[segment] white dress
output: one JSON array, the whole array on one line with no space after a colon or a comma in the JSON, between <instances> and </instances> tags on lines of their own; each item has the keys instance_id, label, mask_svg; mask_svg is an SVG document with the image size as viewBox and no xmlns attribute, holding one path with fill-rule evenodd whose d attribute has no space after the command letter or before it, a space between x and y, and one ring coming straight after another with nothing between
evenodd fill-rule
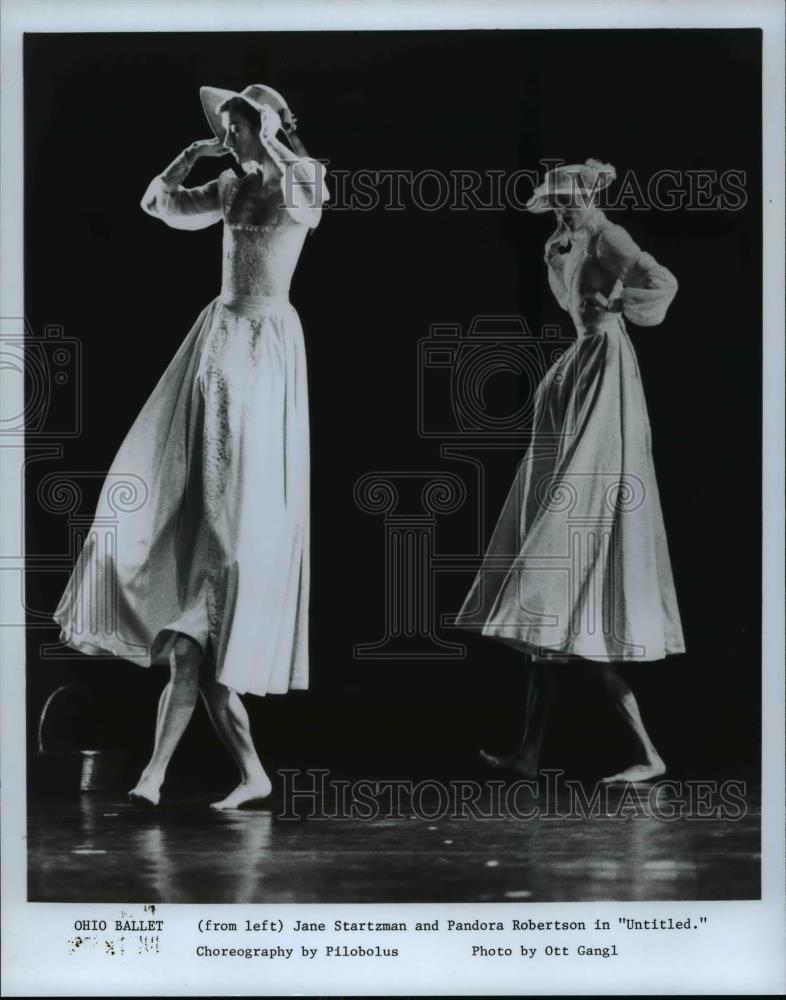
<instances>
[{"instance_id":1,"label":"white dress","mask_svg":"<svg viewBox=\"0 0 786 1000\"><path fill-rule=\"evenodd\" d=\"M636 356L622 317L649 328L661 322L678 288L674 276L638 247L626 231L597 211L563 248L557 233L545 248L549 283L560 305L570 313L578 334L574 343L550 368L535 392L533 437L501 513L480 570L455 623L510 644L538 659L584 658L598 662L658 660L685 649L652 453L650 425ZM595 294L609 295L615 285L621 289L619 312L600 307Z\"/></svg>"},{"instance_id":2,"label":"white dress","mask_svg":"<svg viewBox=\"0 0 786 1000\"><path fill-rule=\"evenodd\" d=\"M305 185L294 184L285 208L284 184L265 185L257 174L240 179L228 170L203 187L187 189L179 185L186 170L171 169L151 182L141 207L176 229L199 229L224 220L222 293L204 308L141 411L115 457L100 496L94 523L55 614L64 642L89 655L114 655L146 665L166 660L177 632L186 634L214 656L217 681L241 693L279 693L308 687L309 511L309 439L306 362L301 324L288 298L291 279L309 229L317 225L326 195L321 164L302 158L294 176ZM138 502L118 511L113 497L125 476L144 484ZM114 524L109 545L101 541L110 520Z\"/></svg>"}]
</instances>

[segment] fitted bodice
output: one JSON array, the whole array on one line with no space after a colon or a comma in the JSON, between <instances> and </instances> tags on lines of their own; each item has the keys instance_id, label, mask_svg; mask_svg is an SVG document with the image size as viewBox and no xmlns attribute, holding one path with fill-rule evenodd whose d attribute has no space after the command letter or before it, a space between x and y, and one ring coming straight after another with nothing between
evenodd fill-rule
<instances>
[{"instance_id":1,"label":"fitted bodice","mask_svg":"<svg viewBox=\"0 0 786 1000\"><path fill-rule=\"evenodd\" d=\"M221 298L228 306L238 301L270 296L287 297L294 272L307 232L306 227L293 222L262 226L247 224L234 224L224 221Z\"/></svg>"},{"instance_id":2,"label":"fitted bodice","mask_svg":"<svg viewBox=\"0 0 786 1000\"><path fill-rule=\"evenodd\" d=\"M179 181L188 169L181 156L170 169L152 180L142 200L142 207L149 214L160 218L173 228L192 230L223 222L221 301L238 311L254 310L255 306L272 298L288 298L291 282L307 233L317 225L321 216L321 204L329 198L324 182L324 167L317 161L301 158L285 178L276 175L266 178L264 171L252 171L239 178L229 169L204 186L184 189Z\"/></svg>"},{"instance_id":3,"label":"fitted bodice","mask_svg":"<svg viewBox=\"0 0 786 1000\"><path fill-rule=\"evenodd\" d=\"M280 188L268 194L252 188L248 191L246 178L225 177L220 187L224 221L221 298L228 305L252 303L254 299L272 296L288 297L291 281L309 228L291 216L284 206ZM260 221L235 221L239 219Z\"/></svg>"},{"instance_id":4,"label":"fitted bodice","mask_svg":"<svg viewBox=\"0 0 786 1000\"><path fill-rule=\"evenodd\" d=\"M597 292L608 298L614 286L616 278L599 260L596 251L594 233L579 230L570 240L566 246L555 245L548 251L549 283L559 303L570 315L579 336L598 331L599 323L604 326L618 325L618 316L603 309L594 297Z\"/></svg>"},{"instance_id":5,"label":"fitted bodice","mask_svg":"<svg viewBox=\"0 0 786 1000\"><path fill-rule=\"evenodd\" d=\"M623 316L640 325L648 326L660 323L677 290L677 280L648 253L642 251L623 228L610 222L602 212L597 212L577 232L569 234L557 233L547 242L545 256L550 287L561 307L568 312L580 337L622 327Z\"/></svg>"}]
</instances>

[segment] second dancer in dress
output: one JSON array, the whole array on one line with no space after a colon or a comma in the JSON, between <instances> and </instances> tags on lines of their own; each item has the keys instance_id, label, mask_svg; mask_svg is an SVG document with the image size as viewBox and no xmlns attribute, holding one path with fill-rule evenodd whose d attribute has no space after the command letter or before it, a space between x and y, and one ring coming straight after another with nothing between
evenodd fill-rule
<instances>
[{"instance_id":1,"label":"second dancer in dress","mask_svg":"<svg viewBox=\"0 0 786 1000\"><path fill-rule=\"evenodd\" d=\"M559 227L546 244L545 257L551 290L576 327L576 342L548 369L535 394L533 436L494 531L481 568L456 622L519 648L532 660L523 738L517 752L502 757L484 753L487 762L532 777L537 771L547 709L553 687L554 663L579 660L593 666L634 739L636 755L630 765L605 779L619 781L649 780L665 772L665 765L644 726L635 696L614 664L654 661L685 650L652 454L650 426L637 360L623 320L647 327L660 323L677 290L676 278L599 209L596 196L614 177L613 167L590 160L550 171L526 207L534 213L554 211Z\"/></svg>"}]
</instances>

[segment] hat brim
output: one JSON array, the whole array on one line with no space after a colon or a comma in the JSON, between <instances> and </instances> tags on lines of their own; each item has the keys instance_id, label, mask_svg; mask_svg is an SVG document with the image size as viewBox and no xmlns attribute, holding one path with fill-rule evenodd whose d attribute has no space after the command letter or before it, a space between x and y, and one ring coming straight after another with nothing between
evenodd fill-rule
<instances>
[{"instance_id":1,"label":"hat brim","mask_svg":"<svg viewBox=\"0 0 786 1000\"><path fill-rule=\"evenodd\" d=\"M270 99L258 102L247 94L203 85L200 89L200 99L206 117L215 136L223 142L226 136L226 131L222 125L221 114L218 109L228 100L235 98L245 101L252 108L259 112L262 106L267 105L278 111L282 107L286 107L286 102L277 92L268 87Z\"/></svg>"},{"instance_id":2,"label":"hat brim","mask_svg":"<svg viewBox=\"0 0 786 1000\"><path fill-rule=\"evenodd\" d=\"M543 196L539 196L533 195L525 205L525 210L533 214L543 214L553 210L554 206L548 203L548 199Z\"/></svg>"},{"instance_id":3,"label":"hat brim","mask_svg":"<svg viewBox=\"0 0 786 1000\"><path fill-rule=\"evenodd\" d=\"M572 187L561 186L545 190L541 188L535 189L532 196L526 204L524 209L535 214L540 214L555 210L561 207L554 202L555 197L562 195L576 196L576 189ZM583 207L588 207L589 202L583 205Z\"/></svg>"},{"instance_id":4,"label":"hat brim","mask_svg":"<svg viewBox=\"0 0 786 1000\"><path fill-rule=\"evenodd\" d=\"M204 112L212 131L217 138L223 142L226 136L226 131L222 126L220 114L218 108L228 99L242 95L225 89L203 86L200 90L200 99Z\"/></svg>"}]
</instances>

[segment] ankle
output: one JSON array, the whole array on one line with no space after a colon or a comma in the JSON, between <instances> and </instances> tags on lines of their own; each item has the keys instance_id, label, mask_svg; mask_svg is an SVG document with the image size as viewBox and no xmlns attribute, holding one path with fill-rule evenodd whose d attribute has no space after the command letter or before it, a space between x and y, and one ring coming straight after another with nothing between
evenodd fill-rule
<instances>
[{"instance_id":1,"label":"ankle","mask_svg":"<svg viewBox=\"0 0 786 1000\"><path fill-rule=\"evenodd\" d=\"M242 774L240 784L247 786L254 786L269 783L269 779L263 768L258 769L260 770Z\"/></svg>"},{"instance_id":2,"label":"ankle","mask_svg":"<svg viewBox=\"0 0 786 1000\"><path fill-rule=\"evenodd\" d=\"M254 762L244 762L240 768L242 780L245 782L253 781L259 778L267 778L266 772L261 762L258 759Z\"/></svg>"},{"instance_id":3,"label":"ankle","mask_svg":"<svg viewBox=\"0 0 786 1000\"><path fill-rule=\"evenodd\" d=\"M148 767L142 771L138 781L138 785L144 784L159 787L164 784L165 771L158 769Z\"/></svg>"}]
</instances>

